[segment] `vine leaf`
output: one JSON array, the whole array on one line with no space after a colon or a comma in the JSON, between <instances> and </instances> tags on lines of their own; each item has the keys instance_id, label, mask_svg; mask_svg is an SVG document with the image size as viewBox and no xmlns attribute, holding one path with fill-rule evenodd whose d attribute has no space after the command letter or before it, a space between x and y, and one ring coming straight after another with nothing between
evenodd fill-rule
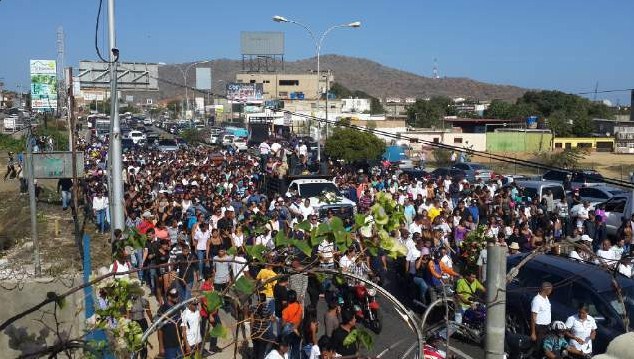
<instances>
[{"instance_id":1,"label":"vine leaf","mask_svg":"<svg viewBox=\"0 0 634 359\"><path fill-rule=\"evenodd\" d=\"M204 296L206 300L205 306L206 306L208 312L212 312L216 310L221 307L222 303L222 299L218 293L214 291L212 292L206 292L205 291Z\"/></svg>"},{"instance_id":2,"label":"vine leaf","mask_svg":"<svg viewBox=\"0 0 634 359\"><path fill-rule=\"evenodd\" d=\"M226 338L228 334L228 329L221 324L217 325L212 327L210 334L211 337L220 338Z\"/></svg>"},{"instance_id":3,"label":"vine leaf","mask_svg":"<svg viewBox=\"0 0 634 359\"><path fill-rule=\"evenodd\" d=\"M255 285L254 281L244 276L242 276L234 283L234 288L239 292L246 295L253 293L255 286Z\"/></svg>"}]
</instances>

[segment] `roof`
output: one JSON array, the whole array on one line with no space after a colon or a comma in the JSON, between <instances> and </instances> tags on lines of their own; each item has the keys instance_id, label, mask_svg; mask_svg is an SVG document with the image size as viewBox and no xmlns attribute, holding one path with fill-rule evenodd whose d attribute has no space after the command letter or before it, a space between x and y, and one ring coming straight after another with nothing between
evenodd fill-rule
<instances>
[{"instance_id":1,"label":"roof","mask_svg":"<svg viewBox=\"0 0 634 359\"><path fill-rule=\"evenodd\" d=\"M594 292L599 293L612 292L614 289L612 285L612 275L597 265L575 261L565 257L546 254L540 254L528 262L543 266L548 266L551 273L556 274L563 278L568 278L575 276L575 281L580 282L593 289ZM617 281L622 288L634 287L634 279L629 278L617 273ZM525 253L509 257L509 263L515 264L529 254Z\"/></svg>"},{"instance_id":2,"label":"roof","mask_svg":"<svg viewBox=\"0 0 634 359\"><path fill-rule=\"evenodd\" d=\"M517 184L530 185L536 185L534 186L543 185L561 185L561 183L556 181L549 181L531 180L527 180L518 179L513 181L519 183Z\"/></svg>"}]
</instances>

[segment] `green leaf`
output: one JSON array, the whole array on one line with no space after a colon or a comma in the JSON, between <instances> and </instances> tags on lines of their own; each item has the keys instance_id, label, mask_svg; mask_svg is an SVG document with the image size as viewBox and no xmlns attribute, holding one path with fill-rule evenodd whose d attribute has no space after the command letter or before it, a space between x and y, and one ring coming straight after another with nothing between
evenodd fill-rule
<instances>
[{"instance_id":1,"label":"green leaf","mask_svg":"<svg viewBox=\"0 0 634 359\"><path fill-rule=\"evenodd\" d=\"M296 224L295 228L301 229L302 230L307 233L311 231L311 224L309 220L306 220Z\"/></svg>"},{"instance_id":2,"label":"green leaf","mask_svg":"<svg viewBox=\"0 0 634 359\"><path fill-rule=\"evenodd\" d=\"M343 342L343 345L346 346L346 347L355 345L357 341L358 331L358 329L352 329L345 338Z\"/></svg>"},{"instance_id":3,"label":"green leaf","mask_svg":"<svg viewBox=\"0 0 634 359\"><path fill-rule=\"evenodd\" d=\"M283 231L278 231L274 239L276 248L277 247L286 246L290 244L291 243Z\"/></svg>"},{"instance_id":4,"label":"green leaf","mask_svg":"<svg viewBox=\"0 0 634 359\"><path fill-rule=\"evenodd\" d=\"M212 327L210 331L210 335L211 337L220 338L226 338L228 334L228 332L227 328L220 324L216 324L218 325Z\"/></svg>"},{"instance_id":5,"label":"green leaf","mask_svg":"<svg viewBox=\"0 0 634 359\"><path fill-rule=\"evenodd\" d=\"M365 225L366 216L362 214L356 214L354 218L355 218L355 225L361 227Z\"/></svg>"},{"instance_id":6,"label":"green leaf","mask_svg":"<svg viewBox=\"0 0 634 359\"><path fill-rule=\"evenodd\" d=\"M331 228L329 224L326 222L322 223L320 223L317 228L317 236L325 234L331 232Z\"/></svg>"},{"instance_id":7,"label":"green leaf","mask_svg":"<svg viewBox=\"0 0 634 359\"><path fill-rule=\"evenodd\" d=\"M317 280L320 284L326 279L327 275L323 273L316 273L314 274Z\"/></svg>"},{"instance_id":8,"label":"green leaf","mask_svg":"<svg viewBox=\"0 0 634 359\"><path fill-rule=\"evenodd\" d=\"M232 255L230 256L235 256L237 253L237 248L235 247L231 247L227 250L227 254Z\"/></svg>"},{"instance_id":9,"label":"green leaf","mask_svg":"<svg viewBox=\"0 0 634 359\"><path fill-rule=\"evenodd\" d=\"M250 279L245 276L241 276L234 284L234 288L239 292L246 295L253 293L255 288L255 282L251 279Z\"/></svg>"},{"instance_id":10,"label":"green leaf","mask_svg":"<svg viewBox=\"0 0 634 359\"><path fill-rule=\"evenodd\" d=\"M264 258L263 255L267 250L267 249L264 245L258 244L259 245L250 246L246 246L246 251L249 256L258 260L261 262L264 262Z\"/></svg>"},{"instance_id":11,"label":"green leaf","mask_svg":"<svg viewBox=\"0 0 634 359\"><path fill-rule=\"evenodd\" d=\"M204 294L203 294L206 299L206 308L208 312L212 312L216 310L222 306L222 299L218 293L214 291L212 292L204 292Z\"/></svg>"},{"instance_id":12,"label":"green leaf","mask_svg":"<svg viewBox=\"0 0 634 359\"><path fill-rule=\"evenodd\" d=\"M65 298L61 297L60 297L56 299L56 304L60 309L64 309L66 302Z\"/></svg>"},{"instance_id":13,"label":"green leaf","mask_svg":"<svg viewBox=\"0 0 634 359\"><path fill-rule=\"evenodd\" d=\"M358 343L365 348L369 350L371 350L373 346L374 342L373 336L367 331L365 329L360 328L355 330L359 331L358 332L357 335L357 343Z\"/></svg>"},{"instance_id":14,"label":"green leaf","mask_svg":"<svg viewBox=\"0 0 634 359\"><path fill-rule=\"evenodd\" d=\"M307 256L311 256L312 254L312 248L309 244L302 240L292 240L292 245L301 251Z\"/></svg>"},{"instance_id":15,"label":"green leaf","mask_svg":"<svg viewBox=\"0 0 634 359\"><path fill-rule=\"evenodd\" d=\"M330 223L330 228L331 228L333 232L340 231L344 231L345 229L343 221L341 218L334 216L336 217L331 218Z\"/></svg>"},{"instance_id":16,"label":"green leaf","mask_svg":"<svg viewBox=\"0 0 634 359\"><path fill-rule=\"evenodd\" d=\"M369 251L372 256L377 256L378 254L378 248L376 246L372 245L370 246L366 245L366 249Z\"/></svg>"}]
</instances>

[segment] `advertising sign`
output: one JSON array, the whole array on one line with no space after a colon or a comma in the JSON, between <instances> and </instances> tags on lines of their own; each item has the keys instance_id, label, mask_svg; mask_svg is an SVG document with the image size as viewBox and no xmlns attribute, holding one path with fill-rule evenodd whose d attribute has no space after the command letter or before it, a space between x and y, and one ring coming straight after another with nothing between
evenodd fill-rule
<instances>
[{"instance_id":1,"label":"advertising sign","mask_svg":"<svg viewBox=\"0 0 634 359\"><path fill-rule=\"evenodd\" d=\"M33 153L35 179L36 177L41 179L48 178L52 179L67 178L73 177L72 172L72 152L41 152L37 153ZM83 170L84 156L83 152L77 152L76 155L77 165L76 172L78 177L82 176L84 171ZM25 177L30 176L30 166L25 166Z\"/></svg>"},{"instance_id":2,"label":"advertising sign","mask_svg":"<svg viewBox=\"0 0 634 359\"><path fill-rule=\"evenodd\" d=\"M259 83L228 83L226 86L227 99L231 101L246 102L257 101L261 101L263 98L263 84Z\"/></svg>"},{"instance_id":3,"label":"advertising sign","mask_svg":"<svg viewBox=\"0 0 634 359\"><path fill-rule=\"evenodd\" d=\"M284 55L284 32L241 32L241 53L244 55Z\"/></svg>"},{"instance_id":4,"label":"advertising sign","mask_svg":"<svg viewBox=\"0 0 634 359\"><path fill-rule=\"evenodd\" d=\"M31 92L31 101L32 109L36 111L51 111L57 109L57 85L56 64L56 60L30 60Z\"/></svg>"}]
</instances>

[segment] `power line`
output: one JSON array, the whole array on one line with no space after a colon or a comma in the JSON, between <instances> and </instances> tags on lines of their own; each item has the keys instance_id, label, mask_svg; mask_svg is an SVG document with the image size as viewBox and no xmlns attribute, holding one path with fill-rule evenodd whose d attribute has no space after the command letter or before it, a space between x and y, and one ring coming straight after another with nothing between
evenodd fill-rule
<instances>
[{"instance_id":1,"label":"power line","mask_svg":"<svg viewBox=\"0 0 634 359\"><path fill-rule=\"evenodd\" d=\"M519 164L528 167L546 170L552 170L572 173L572 170L560 167L546 165L533 161L519 159L503 155L456 146L415 138L406 135L396 134L376 129L369 129L361 126L350 124L342 124L319 117L271 107L264 108L275 112L279 112L299 117L306 119L353 129L374 134L378 134L385 137L398 140L407 140L411 143L421 143L429 145L433 147L457 151L463 151L471 155L478 155L484 157L488 157L506 163ZM158 81L182 88L186 87L194 92L198 92L216 98L229 100L226 95L220 95L210 92L208 93L196 88L177 83L173 81L162 79L157 76L150 76ZM615 185L632 189L634 189L634 184L616 178L604 177L603 179L604 183ZM616 90L606 90L609 91L618 91Z\"/></svg>"}]
</instances>

